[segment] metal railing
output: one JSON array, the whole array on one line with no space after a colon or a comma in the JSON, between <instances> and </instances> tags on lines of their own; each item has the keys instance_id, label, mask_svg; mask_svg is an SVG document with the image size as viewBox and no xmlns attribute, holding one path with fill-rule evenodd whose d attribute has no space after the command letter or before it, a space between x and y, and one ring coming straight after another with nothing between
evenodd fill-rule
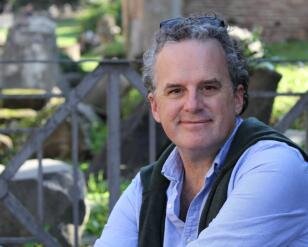
<instances>
[{"instance_id":1,"label":"metal railing","mask_svg":"<svg viewBox=\"0 0 308 247\"><path fill-rule=\"evenodd\" d=\"M131 83L145 97L146 91L142 83L140 75L131 67L129 61L118 60L116 61L102 61L98 67L84 78L77 87L70 92L66 98L66 102L62 105L58 109L45 125L39 128L23 129L0 129L0 133L10 133L16 131L30 132L31 133L27 141L6 166L4 171L0 175L0 201L14 216L34 237L0 237L0 244L17 243L23 243L31 241L35 239L46 246L60 246L59 242L45 230L42 225L44 214L43 208L44 198L42 186L43 177L43 170L42 161L43 157L42 148L44 142L51 134L66 118L70 116L72 132L72 149L71 158L73 166L74 190L77 190L78 172L78 116L77 111L78 105L104 76L108 76L107 85L107 104L108 138L107 170L108 176L108 185L110 193L110 200L109 207L112 208L120 195L120 126L120 108L119 81L121 75L125 76ZM8 184L22 165L33 153L37 153L37 158L39 162L37 209L37 217L33 216L14 195L8 188ZM75 195L73 205L74 239L74 246L79 246L78 229L78 199ZM44 94L46 95L33 95L32 98L41 98L60 97L60 95ZM150 153L153 161L155 155L155 145L150 144L151 149ZM24 96L19 96L1 95L0 98L21 98ZM155 136L155 130L152 129L151 136ZM154 122L151 117L150 123ZM154 124L150 125L154 128ZM79 193L72 193L76 195Z\"/></svg>"}]
</instances>

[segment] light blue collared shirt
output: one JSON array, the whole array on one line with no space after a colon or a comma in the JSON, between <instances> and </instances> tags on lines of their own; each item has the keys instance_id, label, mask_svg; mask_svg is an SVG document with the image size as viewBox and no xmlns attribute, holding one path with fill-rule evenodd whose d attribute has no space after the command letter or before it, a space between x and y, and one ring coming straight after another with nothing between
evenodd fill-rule
<instances>
[{"instance_id":1,"label":"light blue collared shirt","mask_svg":"<svg viewBox=\"0 0 308 247\"><path fill-rule=\"evenodd\" d=\"M198 231L199 219L213 182L224 160L234 135L242 120L237 118L236 127L215 158L213 163L205 178L204 186L192 201L188 210L185 223L179 219L180 203L180 198L183 181L183 174L182 161L176 148L171 152L162 169L162 174L171 181L167 191L167 199L164 242L165 247L180 247L188 245L190 247L204 246L208 247L229 246L239 247L262 246L290 246L301 247L308 246L308 165L297 150L283 143L275 141L260 141L245 151L238 161L232 173L229 183L227 200L217 216L206 229L202 231L198 238ZM114 208L100 238L95 243L95 247L136 247L138 242L139 215L142 198L142 188L139 172L121 197Z\"/></svg>"}]
</instances>

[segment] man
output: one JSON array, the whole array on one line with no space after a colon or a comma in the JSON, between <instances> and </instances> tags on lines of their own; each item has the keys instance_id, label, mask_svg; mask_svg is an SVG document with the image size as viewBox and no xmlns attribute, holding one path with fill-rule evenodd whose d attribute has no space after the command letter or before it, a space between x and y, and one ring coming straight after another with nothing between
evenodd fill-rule
<instances>
[{"instance_id":1,"label":"man","mask_svg":"<svg viewBox=\"0 0 308 247\"><path fill-rule=\"evenodd\" d=\"M174 144L170 146L155 164L144 168L137 175L118 201L111 214L100 239L96 241L95 246L125 247L142 246L191 246L308 246L308 166L306 154L283 136L255 119L243 120L239 116L247 106L247 96L248 74L243 60L235 44L228 36L226 23L216 16L201 16L197 17L171 19L162 22L153 45L144 55L144 80L149 92L148 96L153 116L157 122L161 123L166 134Z\"/></svg>"}]
</instances>

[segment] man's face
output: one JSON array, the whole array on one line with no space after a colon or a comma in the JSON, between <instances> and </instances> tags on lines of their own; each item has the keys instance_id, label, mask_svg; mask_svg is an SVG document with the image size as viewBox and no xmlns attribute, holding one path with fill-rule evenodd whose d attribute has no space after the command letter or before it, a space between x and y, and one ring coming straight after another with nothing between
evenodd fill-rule
<instances>
[{"instance_id":1,"label":"man's face","mask_svg":"<svg viewBox=\"0 0 308 247\"><path fill-rule=\"evenodd\" d=\"M158 53L154 70L154 77L156 83L154 92L149 94L149 98L154 119L162 124L163 129L172 142L176 144L180 151L201 151L214 156L234 127L236 115L240 113L243 105L243 88L241 85L234 91L227 66L224 50L216 39L210 39L206 41L189 40L178 42L170 42L165 45L162 50Z\"/></svg>"}]
</instances>

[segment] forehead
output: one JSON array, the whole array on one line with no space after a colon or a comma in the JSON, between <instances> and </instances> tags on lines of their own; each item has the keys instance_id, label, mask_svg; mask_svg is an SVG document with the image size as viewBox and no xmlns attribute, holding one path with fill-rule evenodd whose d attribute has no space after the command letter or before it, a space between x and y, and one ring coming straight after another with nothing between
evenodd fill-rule
<instances>
[{"instance_id":1,"label":"forehead","mask_svg":"<svg viewBox=\"0 0 308 247\"><path fill-rule=\"evenodd\" d=\"M154 70L154 78L156 82L168 80L171 82L177 82L183 80L197 80L210 79L210 77L214 77L217 79L224 79L221 77L225 77L229 78L229 74L227 64L225 53L220 43L215 39L209 39L204 41L192 40L186 40L178 42L167 42L165 45L157 55Z\"/></svg>"}]
</instances>

